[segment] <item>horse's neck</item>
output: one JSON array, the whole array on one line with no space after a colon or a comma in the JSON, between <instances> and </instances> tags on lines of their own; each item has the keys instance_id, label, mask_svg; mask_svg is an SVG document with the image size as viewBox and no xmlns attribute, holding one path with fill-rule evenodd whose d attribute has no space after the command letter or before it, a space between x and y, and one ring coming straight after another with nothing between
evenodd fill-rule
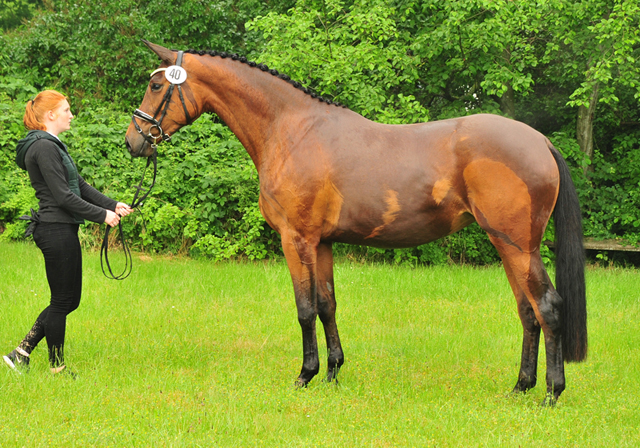
<instances>
[{"instance_id":1,"label":"horse's neck","mask_svg":"<svg viewBox=\"0 0 640 448\"><path fill-rule=\"evenodd\" d=\"M268 73L238 61L216 57L205 60L209 70L201 79L206 85L204 111L216 113L231 129L246 149L259 171L266 152L272 150L274 146L280 146L279 123L295 120L297 115L309 108L313 103L306 95L284 81Z\"/></svg>"}]
</instances>

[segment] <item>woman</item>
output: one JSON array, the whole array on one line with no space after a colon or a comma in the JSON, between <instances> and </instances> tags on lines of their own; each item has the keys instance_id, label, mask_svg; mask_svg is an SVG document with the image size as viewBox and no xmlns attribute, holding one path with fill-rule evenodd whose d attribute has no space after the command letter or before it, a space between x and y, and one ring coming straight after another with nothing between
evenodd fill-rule
<instances>
[{"instance_id":1,"label":"woman","mask_svg":"<svg viewBox=\"0 0 640 448\"><path fill-rule=\"evenodd\" d=\"M27 170L39 204L39 212L33 216L30 228L36 227L33 233L34 240L44 256L47 279L51 292L50 304L40 314L31 329L16 349L2 358L8 366L19 371L28 370L31 353L43 338L47 339L50 368L53 374L67 373L64 355L64 346L67 315L79 307L81 295L82 275L82 257L78 234L79 225L85 220L116 226L122 216L128 215L133 210L127 205L110 199L86 183L79 173L65 146L57 136L68 129L73 118L67 98L59 92L47 89L27 103L23 120L26 127L30 130L25 138L19 141L17 146L16 161L21 168Z\"/></svg>"}]
</instances>

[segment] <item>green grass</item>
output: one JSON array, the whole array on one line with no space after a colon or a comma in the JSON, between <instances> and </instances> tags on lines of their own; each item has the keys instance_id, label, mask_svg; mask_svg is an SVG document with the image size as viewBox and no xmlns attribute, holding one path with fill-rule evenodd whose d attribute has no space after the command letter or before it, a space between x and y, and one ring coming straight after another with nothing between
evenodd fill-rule
<instances>
[{"instance_id":1,"label":"green grass","mask_svg":"<svg viewBox=\"0 0 640 448\"><path fill-rule=\"evenodd\" d=\"M206 261L135 255L132 275L122 283L103 278L97 253L87 253L84 260L84 292L81 307L68 318L66 351L68 364L80 375L76 381L49 376L44 340L32 356L32 372L20 376L6 368L0 370L0 446L7 447L254 446L327 447L434 447L483 446L634 447L640 445L640 270L589 268L588 275L590 350L587 362L566 365L567 387L556 408L543 408L545 366L544 349L541 354L538 386L526 395L509 396L517 377L522 331L507 280L501 268L439 267L411 268L341 262L337 264L338 323L346 356L338 385L323 383L319 374L305 390L292 387L301 366L301 339L289 274L283 262L214 264ZM12 351L49 300L41 253L33 244L0 243L0 353ZM322 370L326 369L324 336L318 323ZM113 253L113 261L118 262L123 254Z\"/></svg>"}]
</instances>

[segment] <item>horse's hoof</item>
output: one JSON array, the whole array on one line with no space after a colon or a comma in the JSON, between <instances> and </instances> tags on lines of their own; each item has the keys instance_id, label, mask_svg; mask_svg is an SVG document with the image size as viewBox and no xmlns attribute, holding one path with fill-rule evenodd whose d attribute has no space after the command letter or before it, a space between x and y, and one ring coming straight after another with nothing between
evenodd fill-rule
<instances>
[{"instance_id":1,"label":"horse's hoof","mask_svg":"<svg viewBox=\"0 0 640 448\"><path fill-rule=\"evenodd\" d=\"M305 381L299 378L298 378L294 384L294 386L298 389L306 388L308 384L309 383Z\"/></svg>"},{"instance_id":2,"label":"horse's hoof","mask_svg":"<svg viewBox=\"0 0 640 448\"><path fill-rule=\"evenodd\" d=\"M509 394L509 395L514 396L518 396L523 395L527 393L527 389L521 389L517 386L513 388L513 389Z\"/></svg>"},{"instance_id":3,"label":"horse's hoof","mask_svg":"<svg viewBox=\"0 0 640 448\"><path fill-rule=\"evenodd\" d=\"M327 375L325 379L325 382L330 383L335 382L337 385L338 381L337 375L338 376L339 369L337 366L336 368L328 370Z\"/></svg>"},{"instance_id":4,"label":"horse's hoof","mask_svg":"<svg viewBox=\"0 0 640 448\"><path fill-rule=\"evenodd\" d=\"M541 404L542 407L553 407L556 405L557 401L557 397L555 397L551 394L547 394Z\"/></svg>"},{"instance_id":5,"label":"horse's hoof","mask_svg":"<svg viewBox=\"0 0 640 448\"><path fill-rule=\"evenodd\" d=\"M328 375L324 380L325 383L329 384L333 384L338 385L339 383L338 378L334 376L330 375Z\"/></svg>"}]
</instances>

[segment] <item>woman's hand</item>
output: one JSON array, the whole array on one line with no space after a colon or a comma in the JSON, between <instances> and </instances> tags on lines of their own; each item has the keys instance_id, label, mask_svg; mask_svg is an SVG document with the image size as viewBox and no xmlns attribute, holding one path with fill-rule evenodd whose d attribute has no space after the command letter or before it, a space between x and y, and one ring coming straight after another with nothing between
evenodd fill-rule
<instances>
[{"instance_id":1,"label":"woman's hand","mask_svg":"<svg viewBox=\"0 0 640 448\"><path fill-rule=\"evenodd\" d=\"M109 226L114 227L118 224L120 220L120 216L116 213L110 210L106 210L106 216L105 221Z\"/></svg>"},{"instance_id":2,"label":"woman's hand","mask_svg":"<svg viewBox=\"0 0 640 448\"><path fill-rule=\"evenodd\" d=\"M121 217L125 216L133 212L133 209L128 205L124 203L118 202L115 209L115 212Z\"/></svg>"}]
</instances>

